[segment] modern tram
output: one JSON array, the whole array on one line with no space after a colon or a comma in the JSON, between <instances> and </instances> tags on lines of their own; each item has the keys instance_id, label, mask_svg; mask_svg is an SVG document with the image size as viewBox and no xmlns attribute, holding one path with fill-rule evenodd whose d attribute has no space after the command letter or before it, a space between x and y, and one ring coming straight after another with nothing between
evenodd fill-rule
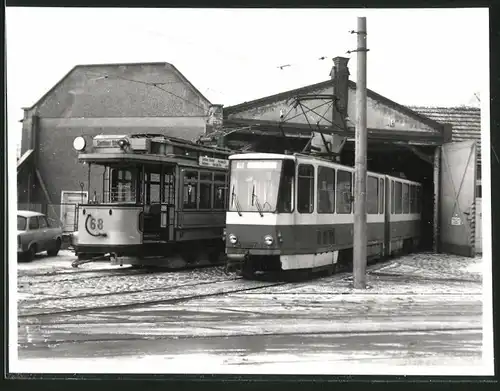
<instances>
[{"instance_id":1,"label":"modern tram","mask_svg":"<svg viewBox=\"0 0 500 391\"><path fill-rule=\"evenodd\" d=\"M88 165L89 175L87 189L91 187L91 170L99 170L101 182L99 196L95 190L93 200L78 206L77 231L74 236L74 247L80 261L106 255L110 257L113 264L127 264L145 266L166 266L179 260L185 264L197 263L205 259L209 264L219 262L224 253L223 233L227 203L228 159L229 151L220 148L204 147L198 144L175 138L158 135L130 135L99 135L93 138L91 151L86 150L86 140L82 137L75 138L74 147L79 153L78 161Z\"/></svg>"},{"instance_id":2,"label":"modern tram","mask_svg":"<svg viewBox=\"0 0 500 391\"><path fill-rule=\"evenodd\" d=\"M335 271L337 264L352 260L354 218L353 207L354 169L317 156L297 154L289 155L262 153L248 153L230 156L229 206L226 215L225 243L228 267L238 269L244 278L252 278L258 273L270 271L317 270L325 269L329 274ZM367 257L371 259L413 251L419 243L420 237L421 203L421 184L408 180L387 175L367 172Z\"/></svg>"}]
</instances>

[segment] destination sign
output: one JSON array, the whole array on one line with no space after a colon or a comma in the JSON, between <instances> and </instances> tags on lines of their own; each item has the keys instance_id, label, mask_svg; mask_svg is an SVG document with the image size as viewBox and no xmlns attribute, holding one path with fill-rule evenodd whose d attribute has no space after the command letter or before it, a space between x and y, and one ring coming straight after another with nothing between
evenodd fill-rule
<instances>
[{"instance_id":1,"label":"destination sign","mask_svg":"<svg viewBox=\"0 0 500 391\"><path fill-rule=\"evenodd\" d=\"M119 148L119 144L118 143L119 139L100 139L98 140L94 140L94 143L95 147L102 148Z\"/></svg>"},{"instance_id":2,"label":"destination sign","mask_svg":"<svg viewBox=\"0 0 500 391\"><path fill-rule=\"evenodd\" d=\"M219 168L227 169L229 166L229 161L225 159L222 159L205 156L199 156L198 162L200 166L204 166L208 167Z\"/></svg>"}]
</instances>

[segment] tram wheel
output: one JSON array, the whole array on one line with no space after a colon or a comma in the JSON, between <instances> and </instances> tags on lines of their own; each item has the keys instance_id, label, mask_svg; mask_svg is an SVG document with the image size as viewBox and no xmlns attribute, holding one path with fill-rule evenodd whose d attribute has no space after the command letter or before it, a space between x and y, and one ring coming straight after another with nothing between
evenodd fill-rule
<instances>
[{"instance_id":1,"label":"tram wheel","mask_svg":"<svg viewBox=\"0 0 500 391\"><path fill-rule=\"evenodd\" d=\"M337 264L336 263L327 267L325 271L325 275L328 277L334 275L336 272L336 268Z\"/></svg>"},{"instance_id":2,"label":"tram wheel","mask_svg":"<svg viewBox=\"0 0 500 391\"><path fill-rule=\"evenodd\" d=\"M240 272L240 274L243 278L244 279L254 279L255 277L255 271L252 263L248 260L247 259L244 263Z\"/></svg>"},{"instance_id":3,"label":"tram wheel","mask_svg":"<svg viewBox=\"0 0 500 391\"><path fill-rule=\"evenodd\" d=\"M411 254L413 251L413 239L409 238L408 238L403 241L403 245L402 252L404 254Z\"/></svg>"},{"instance_id":4,"label":"tram wheel","mask_svg":"<svg viewBox=\"0 0 500 391\"><path fill-rule=\"evenodd\" d=\"M184 248L180 255L181 255L181 258L188 264L192 264L196 262L197 260L198 259L196 250L192 249Z\"/></svg>"},{"instance_id":5,"label":"tram wheel","mask_svg":"<svg viewBox=\"0 0 500 391\"><path fill-rule=\"evenodd\" d=\"M215 264L219 262L220 258L220 254L221 254L219 250L215 248L213 248L208 250L208 259L210 263Z\"/></svg>"}]
</instances>

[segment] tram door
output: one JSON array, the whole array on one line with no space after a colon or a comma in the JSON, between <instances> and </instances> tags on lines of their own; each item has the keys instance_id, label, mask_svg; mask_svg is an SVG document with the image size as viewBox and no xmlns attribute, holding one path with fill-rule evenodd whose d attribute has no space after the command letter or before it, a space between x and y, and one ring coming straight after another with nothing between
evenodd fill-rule
<instances>
[{"instance_id":1,"label":"tram door","mask_svg":"<svg viewBox=\"0 0 500 391\"><path fill-rule=\"evenodd\" d=\"M145 202L144 225L144 234L146 239L162 241L168 241L173 239L173 226L175 191L174 171L167 166L164 169L146 172L145 175Z\"/></svg>"}]
</instances>

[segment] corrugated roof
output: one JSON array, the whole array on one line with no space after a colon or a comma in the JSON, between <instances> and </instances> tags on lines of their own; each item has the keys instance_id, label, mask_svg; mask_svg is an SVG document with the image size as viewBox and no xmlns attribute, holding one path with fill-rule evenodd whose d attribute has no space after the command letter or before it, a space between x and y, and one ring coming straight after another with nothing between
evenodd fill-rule
<instances>
[{"instance_id":1,"label":"corrugated roof","mask_svg":"<svg viewBox=\"0 0 500 391\"><path fill-rule=\"evenodd\" d=\"M452 141L457 142L471 140L477 140L478 152L480 156L481 142L481 116L480 109L476 107L461 106L459 107L436 107L414 106L409 106L410 109L435 121L443 124L447 123L452 125Z\"/></svg>"}]
</instances>

